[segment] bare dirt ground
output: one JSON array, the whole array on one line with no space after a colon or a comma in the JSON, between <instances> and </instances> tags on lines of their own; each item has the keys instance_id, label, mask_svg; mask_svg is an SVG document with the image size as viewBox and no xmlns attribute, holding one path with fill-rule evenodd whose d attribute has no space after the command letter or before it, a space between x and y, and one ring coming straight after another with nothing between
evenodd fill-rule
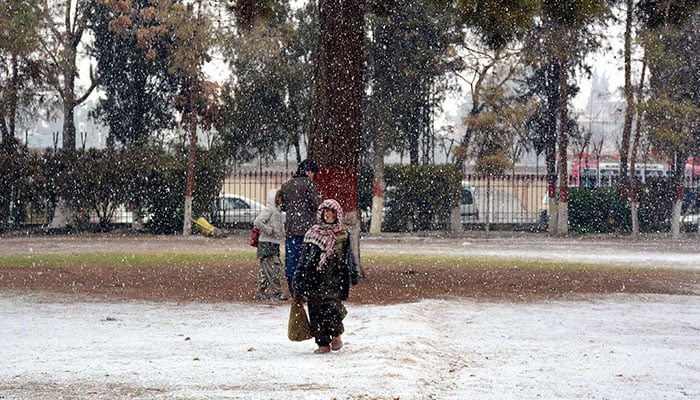
<instances>
[{"instance_id":1,"label":"bare dirt ground","mask_svg":"<svg viewBox=\"0 0 700 400\"><path fill-rule=\"evenodd\" d=\"M574 294L643 293L686 295L700 293L700 273L694 268L674 268L668 264L649 267L584 268L568 269L477 266L473 267L418 265L376 265L363 261L364 278L353 288L350 301L363 304L390 304L430 299L462 298L519 301L558 299ZM0 265L0 290L64 293L113 300L127 300L221 302L241 301L252 302L258 269L257 262L202 262L195 265L172 265L116 267L112 266L10 267ZM541 234L529 236L485 238L474 233L474 237L406 239L392 237L363 239L360 249L368 254L385 254L430 251L446 254L460 254L470 247L515 253L543 253L549 248L561 258L578 250L583 253L593 251L614 254L649 251L663 259L665 252L684 255L700 253L698 239L638 241L627 238L553 239ZM254 251L247 243L247 235L243 234L217 239L194 236L189 237L118 234L86 235L61 236L0 236L0 253L6 255L59 254L123 252L128 253L193 253L200 254Z\"/></svg>"}]
</instances>

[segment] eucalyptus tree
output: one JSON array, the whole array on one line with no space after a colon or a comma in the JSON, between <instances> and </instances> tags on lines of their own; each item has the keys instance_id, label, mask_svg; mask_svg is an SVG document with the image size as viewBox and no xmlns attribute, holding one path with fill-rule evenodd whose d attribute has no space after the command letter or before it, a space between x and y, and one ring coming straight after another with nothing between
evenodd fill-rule
<instances>
[{"instance_id":1,"label":"eucalyptus tree","mask_svg":"<svg viewBox=\"0 0 700 400\"><path fill-rule=\"evenodd\" d=\"M367 26L366 72L365 77L366 93L363 119L364 123L364 142L371 151L374 176L372 224L370 230L375 232L380 229L383 192L384 155L391 150L408 154L410 164L427 164L431 162L433 145L432 118L450 85L449 75L457 68L454 46L461 42L461 32L456 23L455 8L422 0L396 0L387 2L369 2L366 20Z\"/></svg>"},{"instance_id":2,"label":"eucalyptus tree","mask_svg":"<svg viewBox=\"0 0 700 400\"><path fill-rule=\"evenodd\" d=\"M92 68L90 69L91 81L87 88L81 88L77 87L76 81L79 76L78 61L78 52L80 47L86 43L84 34L88 24L89 4L92 0L42 0L43 13L47 32L42 37L43 54L49 65L48 73L51 78L50 83L58 97L63 117L62 142L63 150L74 151L76 146L75 108L84 102L95 88L96 83L92 77ZM82 93L77 92L82 89Z\"/></svg>"},{"instance_id":3,"label":"eucalyptus tree","mask_svg":"<svg viewBox=\"0 0 700 400\"><path fill-rule=\"evenodd\" d=\"M160 29L162 23L156 19L155 9L151 0L132 0L129 9L115 7L113 3L98 0L92 4L89 26L94 35L94 42L91 47L91 53L97 61L96 81L103 94L90 114L93 118L103 121L109 129L107 145L143 146L159 132L173 127L175 120L175 96L177 92L177 80L169 72L168 48L165 43L156 42L149 45L147 38L152 30Z\"/></svg>"},{"instance_id":4,"label":"eucalyptus tree","mask_svg":"<svg viewBox=\"0 0 700 400\"><path fill-rule=\"evenodd\" d=\"M700 46L700 13L698 1L642 1L639 6L647 32L645 36L645 48L650 75L649 82L650 95L642 107L649 138L655 152L661 155L672 165L673 213L671 232L673 236L678 236L685 173L685 165L689 156L697 157L700 152L700 86L698 82L700 71L697 60L697 51Z\"/></svg>"},{"instance_id":5,"label":"eucalyptus tree","mask_svg":"<svg viewBox=\"0 0 700 400\"><path fill-rule=\"evenodd\" d=\"M16 144L15 136L18 119L29 110L43 94L41 89L46 81L46 65L40 52L42 19L41 4L39 0L26 1L4 1L0 3L0 61L0 142L6 149Z\"/></svg>"},{"instance_id":6,"label":"eucalyptus tree","mask_svg":"<svg viewBox=\"0 0 700 400\"><path fill-rule=\"evenodd\" d=\"M545 75L548 87L556 87L557 94L552 88L551 94L557 96L557 100L549 99L550 106L549 110L553 112L556 105L556 117L549 113L548 118L556 119L558 155L557 160L558 194L551 179L549 183L550 205L550 233L568 234L568 167L567 169L570 118L568 104L571 97L572 79L578 67L586 68L582 61L586 54L600 47L600 37L593 29L595 23L603 23L609 15L610 5L606 0L586 0L558 1L543 1L539 6L538 18L535 25L529 32L525 42L527 63L535 70L542 70L553 74ZM547 152L548 172L552 170L551 166L554 161L551 157L553 151ZM554 144L548 143L549 148Z\"/></svg>"},{"instance_id":7,"label":"eucalyptus tree","mask_svg":"<svg viewBox=\"0 0 700 400\"><path fill-rule=\"evenodd\" d=\"M265 18L259 18L255 24L238 25L235 30L225 35L226 39L222 48L225 57L229 62L232 76L223 88L223 99L218 120L214 123L221 136L229 158L238 161L245 161L257 156L264 160L273 160L283 147L286 154L290 148L294 148L296 161L301 162L301 141L308 134L309 126L311 82L316 51L317 10L314 2L309 2L303 7L293 12L286 2L273 2Z\"/></svg>"}]
</instances>

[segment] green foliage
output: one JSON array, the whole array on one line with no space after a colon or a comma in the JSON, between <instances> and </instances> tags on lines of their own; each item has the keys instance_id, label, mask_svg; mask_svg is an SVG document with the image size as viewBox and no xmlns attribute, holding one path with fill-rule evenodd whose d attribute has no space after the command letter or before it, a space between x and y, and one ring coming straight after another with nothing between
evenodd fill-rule
<instances>
[{"instance_id":1,"label":"green foliage","mask_svg":"<svg viewBox=\"0 0 700 400\"><path fill-rule=\"evenodd\" d=\"M0 232L10 227L10 222L13 225L21 224L25 218L25 210L23 205L28 203L33 194L32 188L33 172L35 168L34 156L27 152L25 148L15 146L10 148L4 147L0 153L0 187L4 188L0 192Z\"/></svg>"},{"instance_id":2,"label":"green foliage","mask_svg":"<svg viewBox=\"0 0 700 400\"><path fill-rule=\"evenodd\" d=\"M619 233L631 231L631 217L628 203L621 200L617 190L608 188L602 188L591 190L587 189L571 188L569 192L569 225L572 230L579 233ZM655 232L668 231L670 220L672 216L672 182L668 179L655 178L639 185L638 192L640 231L645 232Z\"/></svg>"},{"instance_id":3,"label":"green foliage","mask_svg":"<svg viewBox=\"0 0 700 400\"><path fill-rule=\"evenodd\" d=\"M104 231L108 230L110 222L118 206L125 203L128 198L126 172L129 167L124 161L124 153L113 149L98 150L94 148L85 152L63 151L56 153L56 163L59 172L56 178L57 190L59 197L65 200L70 207L77 213L79 225L89 223L90 213L94 213L99 220L100 229Z\"/></svg>"},{"instance_id":4,"label":"green foliage","mask_svg":"<svg viewBox=\"0 0 700 400\"><path fill-rule=\"evenodd\" d=\"M569 191L569 201L568 205L569 213L569 225L572 230L579 233L616 233L629 231L631 227L631 220L629 208L627 203L619 199L619 192L613 189L603 188L593 190L577 188L571 188Z\"/></svg>"},{"instance_id":5,"label":"green foliage","mask_svg":"<svg viewBox=\"0 0 700 400\"><path fill-rule=\"evenodd\" d=\"M155 29L159 22L152 18L146 18L146 10L151 8L151 0L137 0L130 2L134 12L125 13L102 2L93 2L90 26L96 39L90 53L97 59L97 81L104 93L91 113L92 117L104 122L110 128L109 143L121 143L131 146L141 146L148 142L149 137L173 125L174 119L174 98L177 88L177 82L168 72L168 49L160 42L147 47L139 39L138 32L143 36L148 29ZM129 24L123 20L128 17Z\"/></svg>"},{"instance_id":6,"label":"green foliage","mask_svg":"<svg viewBox=\"0 0 700 400\"><path fill-rule=\"evenodd\" d=\"M58 197L64 200L73 209L76 222L75 228L87 230L90 216L99 218L99 230L106 231L112 229L111 220L118 206L124 205L147 218L146 228L155 233L176 233L182 230L184 213L184 190L187 164L185 152L169 153L157 146L132 149L91 149L85 152L60 151L56 153L30 154L26 152L0 153L0 184L10 189L0 194L0 231L9 220L18 225L30 222L27 218L27 211L45 216L47 223L52 219ZM193 215L201 215L206 212L220 191L226 172L220 149L204 150L199 148L195 168L195 190L193 202Z\"/></svg>"},{"instance_id":7,"label":"green foliage","mask_svg":"<svg viewBox=\"0 0 700 400\"><path fill-rule=\"evenodd\" d=\"M370 209L372 204L374 175L371 166L365 164L361 164L358 176L358 209L359 211Z\"/></svg>"},{"instance_id":8,"label":"green foliage","mask_svg":"<svg viewBox=\"0 0 700 400\"><path fill-rule=\"evenodd\" d=\"M386 214L385 219L386 231L410 231L444 228L448 225L451 209L459 204L461 193L461 172L457 166L451 165L429 166L387 166L385 173L386 186L385 199Z\"/></svg>"},{"instance_id":9,"label":"green foliage","mask_svg":"<svg viewBox=\"0 0 700 400\"><path fill-rule=\"evenodd\" d=\"M651 34L645 36L648 64L651 75L649 83L651 94L642 108L650 140L656 153L665 156L666 160L683 162L688 156L697 154L700 136L700 90L697 83L700 67L697 61L697 50L700 46L700 13L696 12L689 18L682 18L674 24L668 23L655 29ZM669 7L678 7L678 3L670 2ZM683 169L682 165L677 165L674 169ZM677 183L683 177L676 175Z\"/></svg>"},{"instance_id":10,"label":"green foliage","mask_svg":"<svg viewBox=\"0 0 700 400\"><path fill-rule=\"evenodd\" d=\"M501 48L522 35L524 31L531 27L539 9L540 2L536 0L460 0L459 4L463 14L464 22L474 30L488 46L494 49Z\"/></svg>"},{"instance_id":11,"label":"green foliage","mask_svg":"<svg viewBox=\"0 0 700 400\"><path fill-rule=\"evenodd\" d=\"M317 11L312 1L292 15L288 4L279 4L274 8L275 14L259 21L255 28L247 30L241 35L228 36L223 51L228 59L235 78L223 87L222 103L219 110L219 117L214 124L221 137L229 159L243 162L258 156L265 160L273 160L280 148L294 147L300 153L300 138L309 131L311 83L316 50Z\"/></svg>"},{"instance_id":12,"label":"green foliage","mask_svg":"<svg viewBox=\"0 0 700 400\"><path fill-rule=\"evenodd\" d=\"M367 14L367 28L370 32L366 46L366 65L365 74L366 86L371 87L363 105L363 147L368 147L375 140L383 140L386 150L394 150L409 155L411 164L419 164L421 141L430 141L430 112L439 106L447 90L455 89L455 85L446 78L449 72L460 68L454 48L462 43L463 33L456 25L454 8L423 0L393 0L386 8L372 7L379 14ZM424 150L423 159L429 158L429 151Z\"/></svg>"},{"instance_id":13,"label":"green foliage","mask_svg":"<svg viewBox=\"0 0 700 400\"><path fill-rule=\"evenodd\" d=\"M0 143L6 146L15 141L16 128L18 121L31 114L35 105L41 102L46 82L46 60L40 55L41 43L41 30L43 26L42 17L39 1L35 0L25 0L21 1L0 1Z\"/></svg>"},{"instance_id":14,"label":"green foliage","mask_svg":"<svg viewBox=\"0 0 700 400\"><path fill-rule=\"evenodd\" d=\"M581 29L592 23L594 19L609 12L610 2L607 0L551 0L542 2L542 10L544 15L559 25L565 26L569 29L576 30Z\"/></svg>"},{"instance_id":15,"label":"green foliage","mask_svg":"<svg viewBox=\"0 0 700 400\"><path fill-rule=\"evenodd\" d=\"M687 21L700 4L700 0L640 0L637 5L637 12L638 16L644 23L647 29L656 29L668 25L678 26Z\"/></svg>"},{"instance_id":16,"label":"green foliage","mask_svg":"<svg viewBox=\"0 0 700 400\"><path fill-rule=\"evenodd\" d=\"M155 147L137 152L132 157L134 164L139 166L140 172L136 174L133 186L136 195L132 199L133 203L137 204L142 213L148 213L150 219L145 226L153 233L163 233L170 234L181 232L183 226L185 181L187 168L187 160L184 150L174 154L167 153ZM201 215L208 210L213 201L220 191L226 171L221 161L221 154L219 149L209 150L198 149L196 156L195 169L195 186L193 200L193 216Z\"/></svg>"},{"instance_id":17,"label":"green foliage","mask_svg":"<svg viewBox=\"0 0 700 400\"><path fill-rule=\"evenodd\" d=\"M645 184L640 185L638 191L640 231L651 232L667 231L672 213L672 184L670 180L657 178L647 180Z\"/></svg>"}]
</instances>

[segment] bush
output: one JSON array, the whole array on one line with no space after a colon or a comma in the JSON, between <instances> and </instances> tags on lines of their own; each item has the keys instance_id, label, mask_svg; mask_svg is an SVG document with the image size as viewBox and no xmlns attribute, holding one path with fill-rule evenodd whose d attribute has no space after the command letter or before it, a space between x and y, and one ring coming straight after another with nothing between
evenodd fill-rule
<instances>
[{"instance_id":1,"label":"bush","mask_svg":"<svg viewBox=\"0 0 700 400\"><path fill-rule=\"evenodd\" d=\"M92 149L74 152L60 151L34 155L5 155L0 158L0 165L3 166L0 182L11 181L12 191L0 196L0 215L4 224L10 220L25 222L23 218L19 220L8 215L11 199L20 206L12 208L15 212L22 211L29 205L32 213L44 214L46 223L51 221L58 198L62 199L72 208L75 225L68 228L90 229L89 220L91 214L99 217L99 230L106 231L112 228L111 221L117 207L121 205L128 205L143 217L148 213L150 218L145 227L154 233L176 233L182 231L184 212L184 195L187 165L186 152L171 154L159 147L144 147L133 149ZM195 189L193 195L193 215L200 215L207 211L220 190L226 171L223 159L216 150L205 150L199 149L195 166Z\"/></svg>"},{"instance_id":2,"label":"bush","mask_svg":"<svg viewBox=\"0 0 700 400\"><path fill-rule=\"evenodd\" d=\"M672 185L669 179L656 178L648 180L640 186L638 191L640 230L646 232L651 232L668 231L672 212Z\"/></svg>"},{"instance_id":3,"label":"bush","mask_svg":"<svg viewBox=\"0 0 700 400\"><path fill-rule=\"evenodd\" d=\"M459 205L461 193L461 171L455 165L425 166L401 166L386 167L385 176L387 190L385 202L385 231L408 231L442 229L449 226L451 209Z\"/></svg>"},{"instance_id":4,"label":"bush","mask_svg":"<svg viewBox=\"0 0 700 400\"><path fill-rule=\"evenodd\" d=\"M164 233L169 234L181 232L184 222L184 198L187 170L187 156L185 150L172 155L157 147L138 149L131 156L131 163L136 166L133 185L133 196L130 202L140 209L148 212L151 216L149 222L144 226L153 233ZM196 156L195 171L195 185L193 193L193 216L200 215L208 211L215 198L217 197L223 183L226 171L223 158L216 149L210 150L198 149Z\"/></svg>"},{"instance_id":5,"label":"bush","mask_svg":"<svg viewBox=\"0 0 700 400\"><path fill-rule=\"evenodd\" d=\"M580 188L571 188L569 191L569 225L571 230L580 233L602 233L629 232L631 229L631 218L628 204L620 199L618 191L610 188L601 188L592 190Z\"/></svg>"}]
</instances>

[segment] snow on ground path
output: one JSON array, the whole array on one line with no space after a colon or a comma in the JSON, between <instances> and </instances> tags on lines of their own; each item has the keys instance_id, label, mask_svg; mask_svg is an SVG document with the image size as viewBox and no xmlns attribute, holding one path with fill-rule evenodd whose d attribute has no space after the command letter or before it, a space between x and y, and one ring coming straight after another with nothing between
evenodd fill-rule
<instances>
[{"instance_id":1,"label":"snow on ground path","mask_svg":"<svg viewBox=\"0 0 700 400\"><path fill-rule=\"evenodd\" d=\"M101 302L67 296L0 293L0 399L102 399L125 398L154 399L420 399L466 399L581 398L610 399L700 399L700 296L616 295L577 298L570 301L519 303L462 301L432 301L386 306L362 306L349 303L344 348L339 352L321 356L312 354L313 342L292 343L285 336L288 305L262 305L235 303L213 303Z\"/></svg>"}]
</instances>

